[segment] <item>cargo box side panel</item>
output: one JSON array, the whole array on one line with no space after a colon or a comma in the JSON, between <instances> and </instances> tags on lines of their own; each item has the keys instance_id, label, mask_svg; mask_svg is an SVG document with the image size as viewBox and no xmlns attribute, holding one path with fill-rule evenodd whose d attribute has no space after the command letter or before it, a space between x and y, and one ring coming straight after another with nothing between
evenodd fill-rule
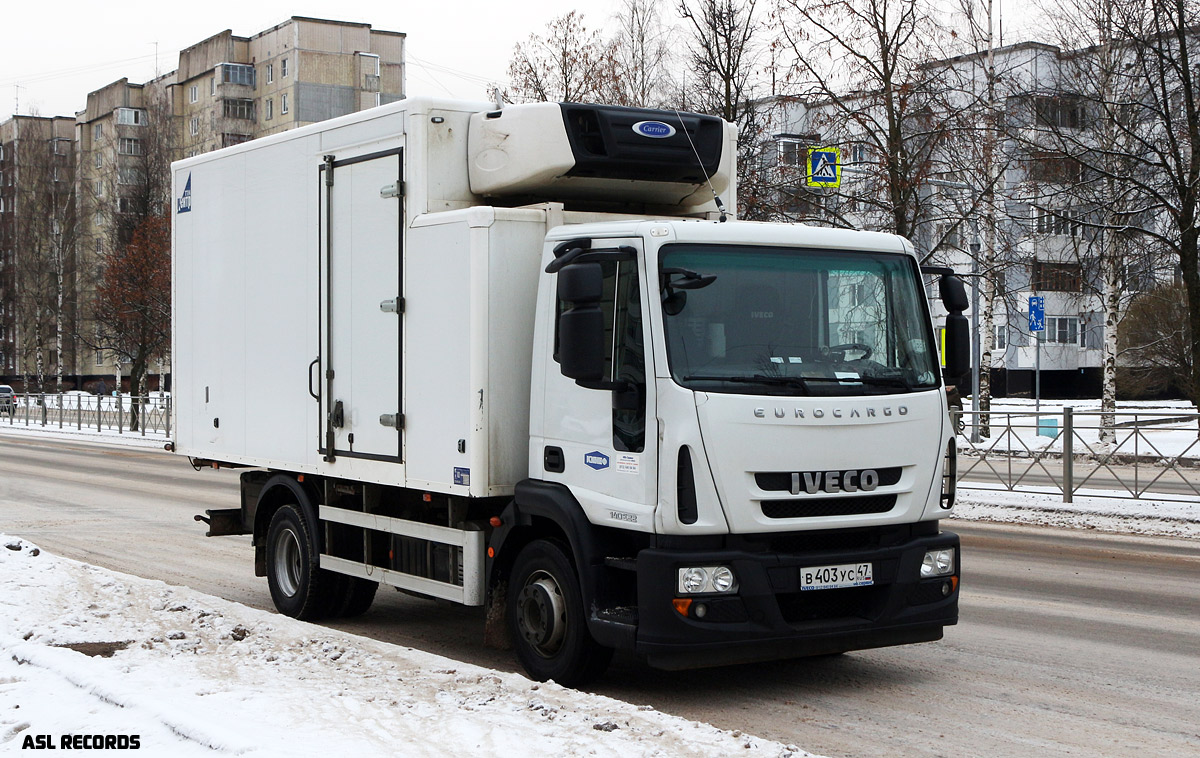
<instances>
[{"instance_id":1,"label":"cargo box side panel","mask_svg":"<svg viewBox=\"0 0 1200 758\"><path fill-rule=\"evenodd\" d=\"M470 384L470 310L481 305L470 301L471 231L464 213L454 213L452 222L410 227L406 240L404 263L405 302L404 323L404 402L406 449L406 479L408 486L467 494L471 481L471 404L480 400L472 395Z\"/></svg>"},{"instance_id":2,"label":"cargo box side panel","mask_svg":"<svg viewBox=\"0 0 1200 758\"><path fill-rule=\"evenodd\" d=\"M245 369L243 374L246 422L246 450L255 457L292 465L316 463L320 429L317 402L308 392L319 387L318 369L309 365L319 355L317 293L318 257L318 159L312 155L313 140L293 140L245 154L244 169L246 221L236 234L243 237L244 255L238 263L245 274L246 290L240 301L224 305L242 321L239 331L225 333L224 340L244 342Z\"/></svg>"},{"instance_id":3,"label":"cargo box side panel","mask_svg":"<svg viewBox=\"0 0 1200 758\"><path fill-rule=\"evenodd\" d=\"M242 304L245 298L245 270L242 262L246 252L245 237L239 233L245 223L244 156L232 156L223 161L194 165L175 179L190 188L188 212L180 213L179 195L176 202L177 274L175 391L179 408L177 438L180 453L221 460L239 457L245 453L245 401L244 390L245 346L243 339Z\"/></svg>"},{"instance_id":4,"label":"cargo box side panel","mask_svg":"<svg viewBox=\"0 0 1200 758\"><path fill-rule=\"evenodd\" d=\"M497 218L490 235L489 289L491 293L488 326L488 370L491 398L488 408L488 457L490 494L505 494L528 474L528 447L531 368L536 299L542 249L547 228L544 213L497 210Z\"/></svg>"}]
</instances>

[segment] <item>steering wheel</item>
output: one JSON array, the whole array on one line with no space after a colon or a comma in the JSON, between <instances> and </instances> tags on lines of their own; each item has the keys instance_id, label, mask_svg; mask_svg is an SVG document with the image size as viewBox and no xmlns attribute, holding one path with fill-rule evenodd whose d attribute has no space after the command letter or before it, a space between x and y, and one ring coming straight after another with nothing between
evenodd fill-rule
<instances>
[{"instance_id":1,"label":"steering wheel","mask_svg":"<svg viewBox=\"0 0 1200 758\"><path fill-rule=\"evenodd\" d=\"M837 356L838 362L846 362L845 354L849 352L860 352L864 354L854 360L866 360L873 354L873 347L863 343L846 343L828 347L827 350L829 354Z\"/></svg>"}]
</instances>

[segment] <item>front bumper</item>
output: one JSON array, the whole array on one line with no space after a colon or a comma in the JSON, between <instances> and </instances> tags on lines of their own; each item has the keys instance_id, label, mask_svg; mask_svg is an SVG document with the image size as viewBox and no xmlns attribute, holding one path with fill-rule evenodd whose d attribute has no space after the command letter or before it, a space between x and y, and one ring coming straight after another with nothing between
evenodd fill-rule
<instances>
[{"instance_id":1,"label":"front bumper","mask_svg":"<svg viewBox=\"0 0 1200 758\"><path fill-rule=\"evenodd\" d=\"M943 626L957 624L959 536L944 532L866 549L789 552L756 552L734 549L686 551L651 548L640 551L637 557L638 620L634 649L653 666L670 670L825 654L941 639ZM872 562L875 583L871 586L842 589L800 591L799 571L802 567ZM681 596L676 590L678 567L714 565L730 566L738 577L738 590L731 595ZM920 580L920 566L927 549L955 547L957 568L953 577ZM706 606L704 618L682 615L671 602L678 597L690 597Z\"/></svg>"}]
</instances>

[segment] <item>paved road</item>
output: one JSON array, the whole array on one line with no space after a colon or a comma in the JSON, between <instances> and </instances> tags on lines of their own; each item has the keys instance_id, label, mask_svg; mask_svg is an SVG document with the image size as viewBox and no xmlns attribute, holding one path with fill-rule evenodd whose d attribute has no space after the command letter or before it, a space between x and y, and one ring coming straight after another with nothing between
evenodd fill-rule
<instances>
[{"instance_id":1,"label":"paved road","mask_svg":"<svg viewBox=\"0 0 1200 758\"><path fill-rule=\"evenodd\" d=\"M674 714L792 744L829 756L1182 756L1200 753L1200 545L1187 541L1116 536L1028 527L954 524L964 541L962 621L939 643L849 654L836 658L673 673L657 672L621 656L596 691ZM237 505L236 472L191 470L184 461L161 453L19 439L0 435L0 531L25 537L56 553L122 571L183 585L259 608L270 608L265 580L253 578L248 537L206 539L193 514ZM445 603L383 591L372 612L339 628L502 670L517 669L510 654L481 647L482 613Z\"/></svg>"}]
</instances>

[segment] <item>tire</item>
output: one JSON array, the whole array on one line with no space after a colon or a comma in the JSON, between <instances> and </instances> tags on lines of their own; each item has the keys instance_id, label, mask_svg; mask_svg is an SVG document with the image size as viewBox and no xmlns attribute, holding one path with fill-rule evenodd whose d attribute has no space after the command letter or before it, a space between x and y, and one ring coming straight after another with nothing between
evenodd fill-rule
<instances>
[{"instance_id":1,"label":"tire","mask_svg":"<svg viewBox=\"0 0 1200 758\"><path fill-rule=\"evenodd\" d=\"M343 592L339 609L332 615L343 618L351 618L359 616L366 612L371 607L380 583L355 577L345 577L349 581Z\"/></svg>"},{"instance_id":2,"label":"tire","mask_svg":"<svg viewBox=\"0 0 1200 758\"><path fill-rule=\"evenodd\" d=\"M538 539L524 547L516 558L508 587L506 615L510 632L518 658L530 676L537 681L553 680L567 687L578 687L599 677L608 666L614 651L595 642L588 631L575 569L563 549L557 543Z\"/></svg>"},{"instance_id":3,"label":"tire","mask_svg":"<svg viewBox=\"0 0 1200 758\"><path fill-rule=\"evenodd\" d=\"M330 614L341 579L340 575L318 568L319 551L311 528L297 505L289 504L281 507L273 514L267 534L267 575L269 588L275 607L280 613L297 619L311 621L323 618Z\"/></svg>"}]
</instances>

